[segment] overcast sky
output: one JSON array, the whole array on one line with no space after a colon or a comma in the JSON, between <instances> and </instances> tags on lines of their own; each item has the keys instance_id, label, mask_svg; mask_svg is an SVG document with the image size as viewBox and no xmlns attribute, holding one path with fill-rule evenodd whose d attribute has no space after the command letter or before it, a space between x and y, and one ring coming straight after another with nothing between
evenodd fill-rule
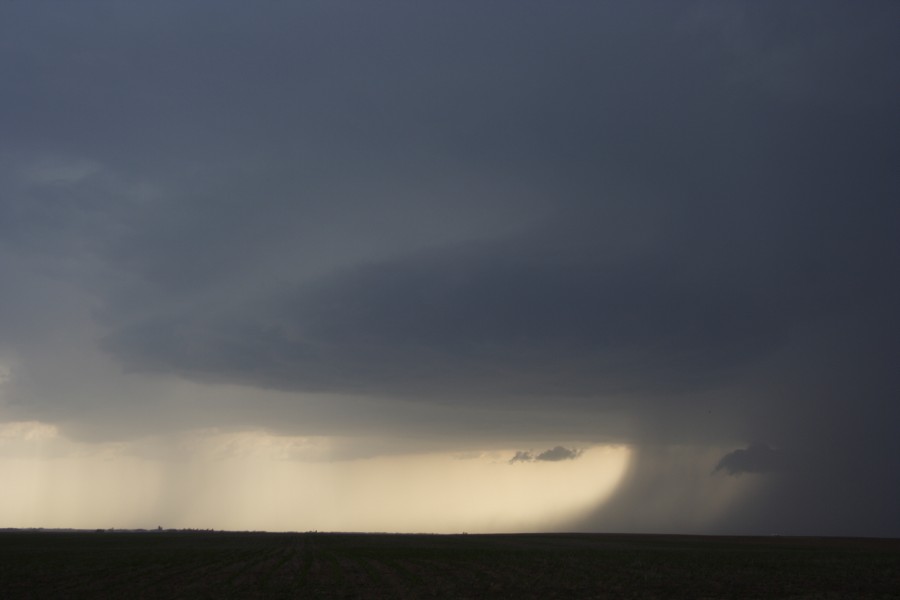
<instances>
[{"instance_id":1,"label":"overcast sky","mask_svg":"<svg viewBox=\"0 0 900 600\"><path fill-rule=\"evenodd\" d=\"M0 9L0 470L4 488L31 490L0 508L0 527L89 522L77 508L126 484L102 460L169 490L163 499L121 517L123 524L162 519L192 527L189 496L284 482L291 464L314 465L324 499L383 490L385 506L433 503L434 468L408 461L473 459L491 472L459 476L473 506L494 497L493 519L552 478L557 497L533 508L550 519L457 520L432 530L560 528L590 531L656 531L900 536L900 234L900 4L891 1L707 2L269 2L3 2ZM55 480L53 493L74 500L65 507L37 502L51 493L33 474L76 465L99 482L93 492ZM333 528L428 530L429 521L365 520L365 508L347 505L355 519L321 518ZM401 467L419 478L422 496L386 492ZM265 508L248 500L241 510L281 512L266 528L292 528L288 506ZM533 474L531 487L491 488L502 473ZM207 525L229 529L259 522L223 511ZM273 465L268 483L247 480L250 460ZM184 460L200 463L218 487L203 488ZM212 451L239 448L244 472Z\"/></svg>"}]
</instances>

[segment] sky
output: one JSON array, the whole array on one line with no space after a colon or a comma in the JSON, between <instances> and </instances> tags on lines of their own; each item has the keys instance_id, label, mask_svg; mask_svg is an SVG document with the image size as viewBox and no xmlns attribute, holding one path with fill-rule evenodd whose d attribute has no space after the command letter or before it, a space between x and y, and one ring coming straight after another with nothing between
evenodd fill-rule
<instances>
[{"instance_id":1,"label":"sky","mask_svg":"<svg viewBox=\"0 0 900 600\"><path fill-rule=\"evenodd\" d=\"M477 2L47 2L0 2L0 527L189 527L227 529L378 531L553 531L900 536L900 234L900 4L891 1Z\"/></svg>"}]
</instances>

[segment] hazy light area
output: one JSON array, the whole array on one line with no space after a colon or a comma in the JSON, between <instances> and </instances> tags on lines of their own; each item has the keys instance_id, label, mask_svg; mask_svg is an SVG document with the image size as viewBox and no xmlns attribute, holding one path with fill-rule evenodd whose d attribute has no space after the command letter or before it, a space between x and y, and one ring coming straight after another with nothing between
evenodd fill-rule
<instances>
[{"instance_id":1,"label":"hazy light area","mask_svg":"<svg viewBox=\"0 0 900 600\"><path fill-rule=\"evenodd\" d=\"M0 424L0 476L6 484L0 507L6 527L132 528L172 527L176 528L428 532L502 532L552 529L600 505L616 488L628 467L630 451L623 446L600 446L585 449L577 459L551 462L509 462L515 450L387 456L338 461L326 459L334 440L270 435L263 432L235 432L199 431L169 439L147 439L126 444L81 444L65 439L54 426L32 421Z\"/></svg>"}]
</instances>

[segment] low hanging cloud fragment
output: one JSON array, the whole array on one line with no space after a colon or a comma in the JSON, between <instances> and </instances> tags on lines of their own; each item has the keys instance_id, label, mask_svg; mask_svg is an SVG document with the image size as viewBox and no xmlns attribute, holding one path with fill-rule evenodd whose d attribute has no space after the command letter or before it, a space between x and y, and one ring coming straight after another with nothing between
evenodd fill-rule
<instances>
[{"instance_id":1,"label":"low hanging cloud fragment","mask_svg":"<svg viewBox=\"0 0 900 600\"><path fill-rule=\"evenodd\" d=\"M718 463L713 472L725 471L729 475L735 476L747 473L754 474L776 472L786 470L787 462L784 453L780 450L761 443L755 443L750 445L745 449L737 449L725 455Z\"/></svg>"},{"instance_id":2,"label":"low hanging cloud fragment","mask_svg":"<svg viewBox=\"0 0 900 600\"><path fill-rule=\"evenodd\" d=\"M510 459L509 463L513 464L517 462L533 462L535 459L533 454L529 451L517 451L514 456Z\"/></svg>"},{"instance_id":3,"label":"low hanging cloud fragment","mask_svg":"<svg viewBox=\"0 0 900 600\"><path fill-rule=\"evenodd\" d=\"M535 459L539 461L556 461L569 460L577 458L581 455L582 451L578 449L569 449L561 446L557 446L539 454Z\"/></svg>"},{"instance_id":4,"label":"low hanging cloud fragment","mask_svg":"<svg viewBox=\"0 0 900 600\"><path fill-rule=\"evenodd\" d=\"M536 455L530 451L517 451L514 456L510 459L509 463L513 464L517 462L530 462L541 461L556 462L566 460L571 460L579 457L583 451L579 449L571 449L561 446L557 446L547 450Z\"/></svg>"}]
</instances>

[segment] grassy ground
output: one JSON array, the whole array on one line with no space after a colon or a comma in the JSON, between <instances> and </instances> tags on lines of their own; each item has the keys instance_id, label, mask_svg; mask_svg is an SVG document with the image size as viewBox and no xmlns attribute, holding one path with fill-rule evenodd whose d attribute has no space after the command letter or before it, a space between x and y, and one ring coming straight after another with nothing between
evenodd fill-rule
<instances>
[{"instance_id":1,"label":"grassy ground","mask_svg":"<svg viewBox=\"0 0 900 600\"><path fill-rule=\"evenodd\" d=\"M710 598L900 598L900 540L801 538L751 538L577 534L477 535L284 534L199 532L96 533L0 532L0 598L477 598Z\"/></svg>"}]
</instances>

